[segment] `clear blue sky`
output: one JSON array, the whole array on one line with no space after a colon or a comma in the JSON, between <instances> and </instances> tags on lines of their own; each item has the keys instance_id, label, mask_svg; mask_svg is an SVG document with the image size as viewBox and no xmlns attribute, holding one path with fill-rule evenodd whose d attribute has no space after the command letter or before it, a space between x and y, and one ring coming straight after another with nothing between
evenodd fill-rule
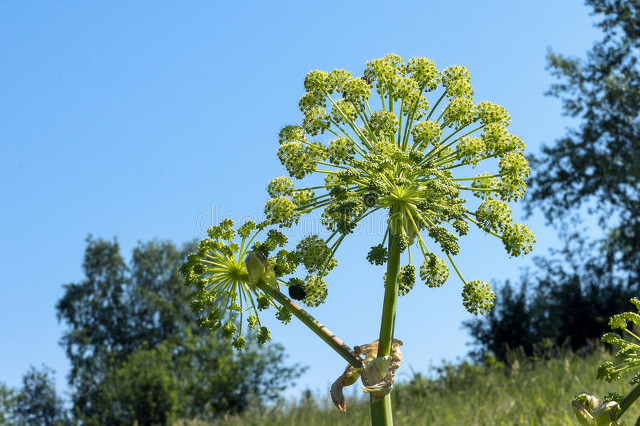
<instances>
[{"instance_id":1,"label":"clear blue sky","mask_svg":"<svg viewBox=\"0 0 640 426\"><path fill-rule=\"evenodd\" d=\"M159 238L180 243L201 235L213 216L259 214L267 197L265 183L284 173L276 156L278 129L302 119L297 107L305 74L314 69L344 68L360 74L366 61L393 52L405 57L428 56L439 68L459 64L470 68L477 101L489 100L506 106L513 117L512 132L522 137L531 153L562 135L569 121L561 116L559 101L542 95L552 81L545 67L546 48L580 56L600 36L581 0L523 0L377 2L373 1L267 2L63 1L0 1L0 353L0 380L16 388L28 366L46 364L57 370L58 388L64 391L69 365L58 343L63 330L56 320L54 305L63 293L62 284L83 279L81 267L87 234L109 239L117 237L127 259L136 242ZM432 290L419 285L399 303L396 336L406 343L400 377L467 354L469 338L460 323L469 317L460 302L461 283L452 277L443 288ZM339 255L341 264L331 276L328 303L312 312L351 346L376 339L382 298L381 271L362 260L372 241L364 235L343 246ZM271 321L273 340L285 345L291 361L311 366L297 386L325 391L344 368L344 362L295 320L287 326ZM464 241L458 262L468 278L489 280L517 279L520 269L532 260L509 260L500 241L476 233ZM557 241L539 216L529 221L540 241L533 255L542 254Z\"/></svg>"}]
</instances>

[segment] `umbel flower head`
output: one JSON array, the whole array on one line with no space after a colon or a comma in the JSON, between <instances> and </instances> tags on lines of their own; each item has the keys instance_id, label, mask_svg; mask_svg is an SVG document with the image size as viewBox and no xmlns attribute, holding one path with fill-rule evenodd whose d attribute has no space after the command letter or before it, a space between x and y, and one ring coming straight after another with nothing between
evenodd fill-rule
<instances>
[{"instance_id":1,"label":"umbel flower head","mask_svg":"<svg viewBox=\"0 0 640 426\"><path fill-rule=\"evenodd\" d=\"M535 237L525 225L513 223L508 203L524 196L529 169L522 141L508 131L510 116L504 107L488 102L475 103L469 70L461 66L452 66L441 71L427 58L414 58L405 63L399 56L391 54L383 58L369 61L361 77L339 68L330 72L315 70L307 75L304 82L305 93L298 103L303 116L301 125L289 125L280 130L278 157L290 176L277 177L267 186L270 197L265 206L265 215L270 226L293 227L304 213L321 211L322 223L332 233L324 242L331 252L324 258L333 261L333 255L344 238L353 232L359 222L374 212L385 211L390 216L382 243L372 248L366 258L373 264L382 265L388 256L385 246L390 233L396 237L403 251L419 250L423 261L417 269L411 262L402 269L400 293L407 294L414 285L416 271L428 287L438 287L447 280L449 273L447 262L436 255L434 248L439 248L462 281L464 306L472 313L481 313L491 308L494 296L488 285L481 281L466 281L451 258L459 253L459 238L467 233L471 224L501 239L507 252L514 257L531 252ZM316 251L306 250L302 262L320 272L327 266L308 258ZM311 176L315 186L296 188L294 181ZM477 198L473 208L466 197ZM313 175L322 175L321 184Z\"/></svg>"},{"instance_id":2,"label":"umbel flower head","mask_svg":"<svg viewBox=\"0 0 640 426\"><path fill-rule=\"evenodd\" d=\"M277 309L276 317L284 323L290 322L292 313L283 305L278 306L264 289L263 284L275 289L282 285L304 292L304 297L294 297L308 306L316 306L323 302L327 294L326 284L322 278L337 264L326 244L315 235L305 238L291 251L284 248L289 240L283 233L275 229L265 230L265 223L257 224L249 220L235 230L232 219L225 219L218 225L209 228L208 237L200 242L197 252L191 254L180 270L185 277L185 285L195 290L189 297L191 310L198 315L197 324L213 331L221 329L223 336L231 341L234 347L241 350L246 344L243 328L256 333L258 342L264 343L270 339L270 331L260 321L259 312L273 306ZM296 271L301 263L309 273L305 279L295 278L284 281L283 277ZM260 234L267 234L263 242L257 239Z\"/></svg>"}]
</instances>

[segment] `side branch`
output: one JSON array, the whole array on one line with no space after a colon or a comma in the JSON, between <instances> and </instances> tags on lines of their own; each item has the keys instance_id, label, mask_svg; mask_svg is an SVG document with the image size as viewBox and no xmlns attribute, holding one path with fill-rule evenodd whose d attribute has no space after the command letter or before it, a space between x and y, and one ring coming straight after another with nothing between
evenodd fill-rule
<instances>
[{"instance_id":1,"label":"side branch","mask_svg":"<svg viewBox=\"0 0 640 426\"><path fill-rule=\"evenodd\" d=\"M266 283L262 279L256 284L260 289L276 300L282 305L287 307L292 313L341 356L351 365L355 368L362 368L362 362L360 358L356 356L352 349L348 346L332 332L314 318L297 304L278 290Z\"/></svg>"}]
</instances>

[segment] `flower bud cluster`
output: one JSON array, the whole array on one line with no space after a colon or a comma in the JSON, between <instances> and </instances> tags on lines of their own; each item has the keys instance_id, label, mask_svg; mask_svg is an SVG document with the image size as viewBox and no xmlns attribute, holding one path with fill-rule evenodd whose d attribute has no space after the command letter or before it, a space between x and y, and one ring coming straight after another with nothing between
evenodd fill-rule
<instances>
[{"instance_id":1,"label":"flower bud cluster","mask_svg":"<svg viewBox=\"0 0 640 426\"><path fill-rule=\"evenodd\" d=\"M242 333L243 314L248 313L246 318L248 331L256 333L257 342L264 343L270 339L270 331L260 324L258 310L266 309L271 303L267 296L256 287L250 276L251 272L259 274L267 281L275 283L274 269L266 259L270 252L287 243L286 236L277 230L270 230L264 242L257 242L254 237L263 229L263 225L258 225L251 221L246 222L235 230L232 219L225 219L219 224L208 229L208 238L201 241L196 252L189 255L186 263L182 265L181 272L185 278L185 285L191 287L195 290L190 296L190 308L198 315L195 323L212 331L220 329L223 337L231 342L232 346L239 350L246 346L246 340ZM255 241L254 248L256 255L250 271L245 261L249 249L248 242L252 240ZM247 293L256 295L247 298ZM253 301L247 306L247 300Z\"/></svg>"},{"instance_id":2,"label":"flower bud cluster","mask_svg":"<svg viewBox=\"0 0 640 426\"><path fill-rule=\"evenodd\" d=\"M302 116L302 124L285 126L279 133L278 158L289 175L274 178L267 186L269 198L264 207L265 221L258 225L248 222L234 231L232 222L225 221L213 228L183 269L188 284L195 289L191 305L198 314L198 323L212 329L220 328L238 349L246 343L241 333L242 315L248 316L249 330L258 334L258 340L268 339L269 331L261 325L257 313L275 304L259 286L289 286L296 298L308 306L317 306L327 298L327 287L323 277L337 264L334 254L345 237L353 232L362 219L379 211L389 217L384 241L398 242L402 250L418 245L425 258L419 269L420 278L430 287L441 286L449 276L448 263L431 252L434 245L438 245L464 283L463 304L473 313L482 313L491 307L493 294L485 282L465 281L451 258L460 252L459 237L467 234L471 224L500 237L509 255L518 256L530 252L535 238L526 226L512 223L507 202L516 200L524 195L529 170L522 141L507 130L511 118L505 108L489 102L475 103L469 70L461 66L452 66L440 72L428 58L414 58L405 63L401 57L392 54L368 62L362 77L355 77L346 70L311 71L304 80L305 91L298 103ZM271 228L263 242L254 241L255 235L270 226L293 227L302 215L320 209L323 224L332 234L326 241L317 235L306 236L292 249L281 232ZM399 280L400 294L406 294L414 286L416 269L412 264L402 267ZM387 248L378 244L366 255L369 262L378 266L388 260ZM465 192L484 201L474 214L466 208ZM481 163L493 168L493 172L468 177L469 169ZM299 265L304 265L307 276L283 281L281 277L295 273ZM295 188L293 179L311 179L314 186ZM281 307L276 316L285 323L290 319L290 313ZM436 97L432 104L426 95ZM374 86L378 96L371 96Z\"/></svg>"},{"instance_id":3,"label":"flower bud cluster","mask_svg":"<svg viewBox=\"0 0 640 426\"><path fill-rule=\"evenodd\" d=\"M322 274L323 271L329 271L337 265L337 260L332 256L332 252L325 241L316 235L311 235L311 236L303 238L296 247L296 251L300 257L302 262L307 270L311 273Z\"/></svg>"},{"instance_id":4,"label":"flower bud cluster","mask_svg":"<svg viewBox=\"0 0 640 426\"><path fill-rule=\"evenodd\" d=\"M470 281L464 285L462 293L463 304L467 311L475 315L483 314L492 308L495 296L488 283L481 281Z\"/></svg>"},{"instance_id":5,"label":"flower bud cluster","mask_svg":"<svg viewBox=\"0 0 640 426\"><path fill-rule=\"evenodd\" d=\"M415 265L407 265L400 268L400 273L398 280L399 280L399 288L398 286L399 295L404 295L408 294L413 287L415 283Z\"/></svg>"},{"instance_id":6,"label":"flower bud cluster","mask_svg":"<svg viewBox=\"0 0 640 426\"><path fill-rule=\"evenodd\" d=\"M442 286L448 278L449 274L449 270L444 260L440 259L434 253L429 253L426 257L420 268L420 277L427 286L433 288Z\"/></svg>"}]
</instances>

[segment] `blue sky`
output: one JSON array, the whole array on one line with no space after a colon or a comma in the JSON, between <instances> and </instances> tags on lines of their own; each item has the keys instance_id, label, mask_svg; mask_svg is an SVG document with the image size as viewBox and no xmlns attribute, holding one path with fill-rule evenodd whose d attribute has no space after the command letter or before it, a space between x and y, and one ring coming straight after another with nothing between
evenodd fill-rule
<instances>
[{"instance_id":1,"label":"blue sky","mask_svg":"<svg viewBox=\"0 0 640 426\"><path fill-rule=\"evenodd\" d=\"M477 100L489 100L507 107L513 117L511 131L524 139L529 153L561 136L571 121L561 116L559 101L542 95L553 80L545 69L545 53L550 46L559 52L580 56L599 36L587 9L580 0L535 0L364 2L231 2L195 1L82 2L0 1L0 290L0 380L15 388L30 365L46 364L56 369L59 390L66 389L67 359L58 344L63 329L56 319L54 305L63 293L62 284L83 279L81 267L87 234L108 239L117 237L126 258L137 242L158 238L180 243L203 235L201 231L223 216L261 215L267 181L284 173L276 157L277 133L282 126L302 120L297 107L305 74L314 69L344 68L359 75L367 61L393 52L404 57L427 56L440 68L458 64L470 68ZM470 317L461 305L461 283L453 277L440 289L417 288L399 302L396 336L404 341L404 362L399 376L466 355L469 339L460 322ZM377 337L382 296L381 270L368 265L363 257L374 240L363 232L339 251L340 265L330 277L330 297L312 313L350 345L368 343ZM291 360L311 367L297 386L325 391L345 366L343 361L295 320L289 326L270 321L274 341L284 344ZM463 241L458 263L468 278L489 280L517 279L520 268L531 264L531 258L510 260L498 240L475 233ZM533 255L542 255L558 241L537 215L528 221L539 239Z\"/></svg>"}]
</instances>

